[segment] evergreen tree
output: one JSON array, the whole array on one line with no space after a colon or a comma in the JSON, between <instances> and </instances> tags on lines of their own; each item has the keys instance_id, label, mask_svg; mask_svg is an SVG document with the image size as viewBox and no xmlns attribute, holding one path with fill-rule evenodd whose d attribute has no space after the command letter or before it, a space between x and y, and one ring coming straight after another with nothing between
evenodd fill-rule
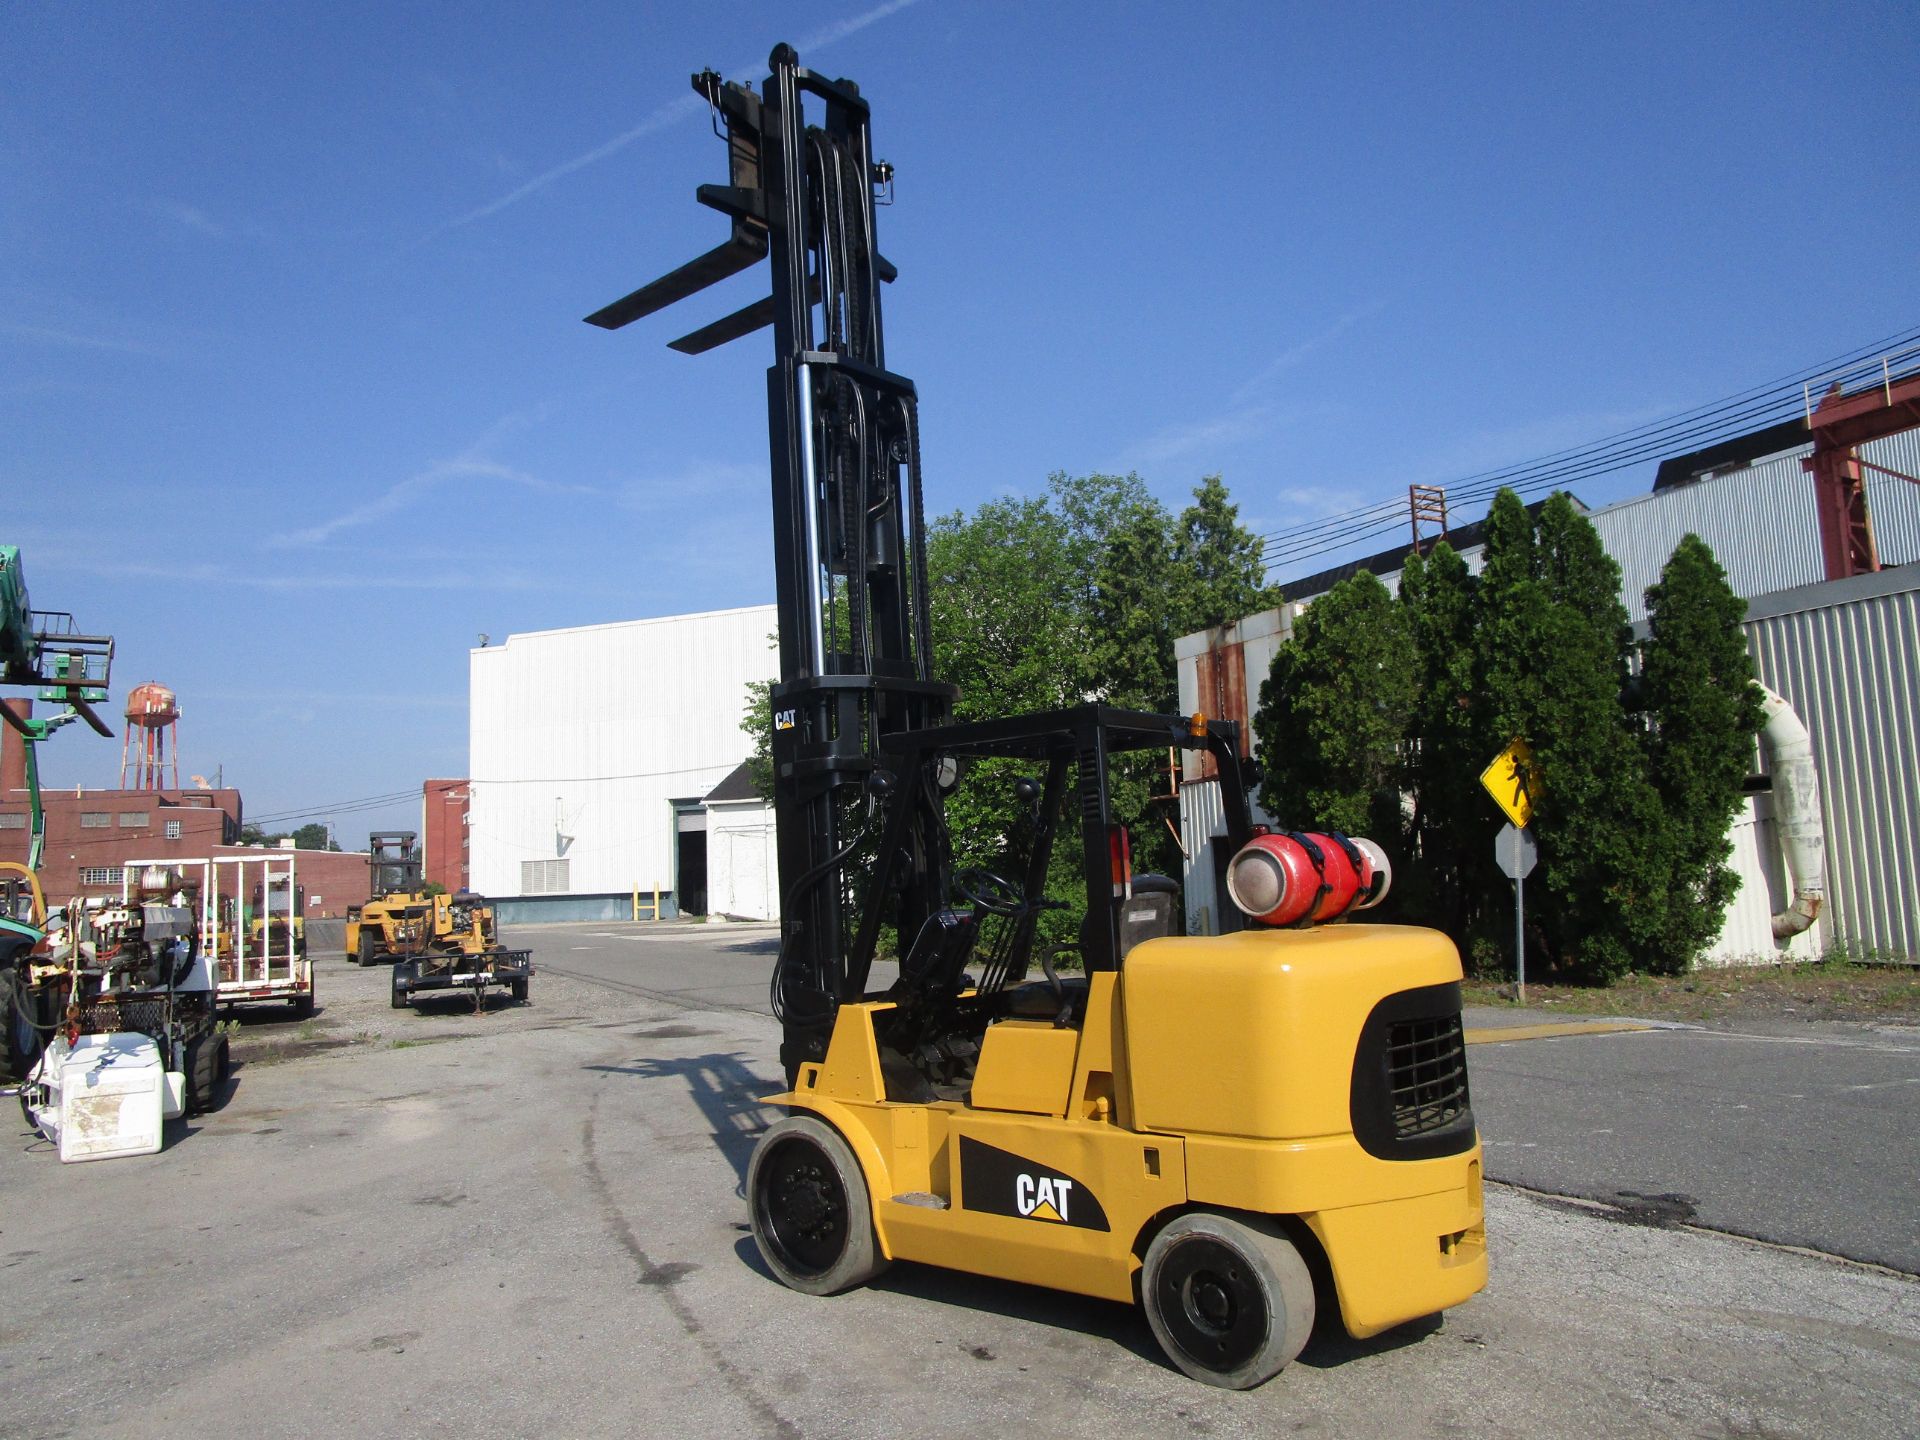
<instances>
[{"instance_id":1,"label":"evergreen tree","mask_svg":"<svg viewBox=\"0 0 1920 1440\"><path fill-rule=\"evenodd\" d=\"M1117 517L1092 569L1093 583L1089 596L1090 654L1096 693L1109 702L1126 708L1170 712L1177 706L1177 680L1173 646L1181 631L1172 598L1177 588L1171 519L1157 501L1148 498Z\"/></svg>"},{"instance_id":2,"label":"evergreen tree","mask_svg":"<svg viewBox=\"0 0 1920 1440\"><path fill-rule=\"evenodd\" d=\"M1593 526L1563 493L1552 496L1541 509L1536 549L1550 618L1537 664L1541 686L1529 735L1543 782L1535 825L1543 856L1546 902L1537 912L1552 961L1576 978L1603 984L1631 970L1653 968L1671 947L1666 933L1669 848L1664 817L1621 698L1628 671L1630 631L1619 597L1619 567L1606 553Z\"/></svg>"},{"instance_id":3,"label":"evergreen tree","mask_svg":"<svg viewBox=\"0 0 1920 1440\"><path fill-rule=\"evenodd\" d=\"M1740 882L1727 864L1732 848L1727 831L1742 803L1742 791L1762 713L1741 623L1747 606L1733 592L1709 547L1694 534L1682 538L1655 585L1646 590L1650 635L1642 651L1641 700L1649 725L1643 737L1651 779L1666 806L1673 901L1666 923L1671 944L1658 968L1677 972L1714 939Z\"/></svg>"},{"instance_id":4,"label":"evergreen tree","mask_svg":"<svg viewBox=\"0 0 1920 1440\"><path fill-rule=\"evenodd\" d=\"M1301 616L1291 637L1280 647L1262 691L1254 726L1263 766L1262 805L1289 826L1363 834L1397 850L1400 837L1400 751L1415 701L1417 660L1406 614L1375 575L1362 570L1319 599Z\"/></svg>"},{"instance_id":5,"label":"evergreen tree","mask_svg":"<svg viewBox=\"0 0 1920 1440\"><path fill-rule=\"evenodd\" d=\"M1231 623L1275 603L1266 585L1262 541L1239 524L1237 507L1233 505L1220 475L1207 476L1193 491L1194 502L1180 514L1175 558L1183 578L1180 634Z\"/></svg>"},{"instance_id":6,"label":"evergreen tree","mask_svg":"<svg viewBox=\"0 0 1920 1440\"><path fill-rule=\"evenodd\" d=\"M1475 717L1475 580L1454 548L1442 539L1428 556L1409 555L1401 576L1400 594L1415 655L1416 697L1408 728L1405 784L1414 801L1404 846L1409 862L1396 882L1403 911L1460 937L1469 934L1490 885L1481 871L1495 825L1476 777L1489 759Z\"/></svg>"}]
</instances>

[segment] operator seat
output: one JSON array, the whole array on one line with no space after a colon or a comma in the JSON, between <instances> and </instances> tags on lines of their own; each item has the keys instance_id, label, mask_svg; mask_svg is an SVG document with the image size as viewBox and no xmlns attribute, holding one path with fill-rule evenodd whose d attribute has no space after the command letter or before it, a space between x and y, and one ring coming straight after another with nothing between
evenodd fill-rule
<instances>
[{"instance_id":1,"label":"operator seat","mask_svg":"<svg viewBox=\"0 0 1920 1440\"><path fill-rule=\"evenodd\" d=\"M1178 882L1165 875L1143 872L1132 877L1132 897L1114 900L1119 953L1114 969L1123 968L1127 954L1143 941L1175 934L1180 910ZM1060 978L1058 991L1047 980L1031 981L1010 989L1006 995L1006 1013L1012 1018L1053 1019L1062 1024L1076 1024L1084 1014L1088 991L1085 964L1093 948L1092 911L1081 924L1079 946L1061 948L1061 953L1071 954L1076 947L1082 962L1082 974Z\"/></svg>"}]
</instances>

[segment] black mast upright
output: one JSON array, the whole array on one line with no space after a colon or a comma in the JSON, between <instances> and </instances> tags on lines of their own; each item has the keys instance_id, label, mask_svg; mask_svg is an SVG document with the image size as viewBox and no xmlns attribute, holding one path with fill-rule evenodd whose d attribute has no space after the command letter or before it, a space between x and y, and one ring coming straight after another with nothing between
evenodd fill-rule
<instances>
[{"instance_id":1,"label":"black mast upright","mask_svg":"<svg viewBox=\"0 0 1920 1440\"><path fill-rule=\"evenodd\" d=\"M697 198L733 222L728 242L587 318L614 330L770 258L771 295L670 344L693 355L772 325L776 358L767 378L780 667L770 714L784 941L773 993L786 1032L781 1057L790 1075L803 1060L822 1058L836 1008L864 983L869 955L849 966L848 863L881 827L871 821L880 793L907 785L900 850L876 869L900 890L895 918L907 936L945 900L950 868L938 789L931 774L894 775L876 768L888 736L945 723L954 691L932 679L916 392L913 383L885 369L880 286L896 274L876 246L875 195L891 187L891 168L873 160L869 108L854 84L806 71L789 45L780 45L760 90L702 71L691 82L726 128L730 184L700 186ZM807 123L809 99L821 123Z\"/></svg>"}]
</instances>

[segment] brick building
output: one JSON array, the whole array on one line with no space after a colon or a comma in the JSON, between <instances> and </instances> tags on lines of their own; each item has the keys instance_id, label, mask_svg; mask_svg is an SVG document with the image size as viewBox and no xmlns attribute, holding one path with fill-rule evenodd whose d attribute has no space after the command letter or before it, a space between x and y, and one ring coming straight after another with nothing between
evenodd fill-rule
<instances>
[{"instance_id":1,"label":"brick building","mask_svg":"<svg viewBox=\"0 0 1920 1440\"><path fill-rule=\"evenodd\" d=\"M470 888L468 819L470 787L466 779L430 779L423 783L424 879L429 883L438 883L454 894Z\"/></svg>"},{"instance_id":2,"label":"brick building","mask_svg":"<svg viewBox=\"0 0 1920 1440\"><path fill-rule=\"evenodd\" d=\"M122 790L78 787L42 791L46 838L40 878L50 906L78 897L120 895L125 862L187 860L261 855L261 848L240 846L243 800L237 789ZM366 854L300 850L296 859L297 881L306 892L310 918L335 917L369 897L370 879ZM0 725L0 860L26 862L30 845L30 800L26 787L24 750L13 730Z\"/></svg>"}]
</instances>

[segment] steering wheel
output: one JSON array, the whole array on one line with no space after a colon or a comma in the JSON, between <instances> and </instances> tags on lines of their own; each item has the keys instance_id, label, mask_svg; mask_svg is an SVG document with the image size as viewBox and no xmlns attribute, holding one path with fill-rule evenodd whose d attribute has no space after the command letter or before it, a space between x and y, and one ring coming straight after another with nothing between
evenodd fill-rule
<instances>
[{"instance_id":1,"label":"steering wheel","mask_svg":"<svg viewBox=\"0 0 1920 1440\"><path fill-rule=\"evenodd\" d=\"M969 868L957 872L954 877L954 886L962 896L977 908L993 914L1012 917L1017 915L1027 906L1022 889L1000 874L979 868Z\"/></svg>"}]
</instances>

